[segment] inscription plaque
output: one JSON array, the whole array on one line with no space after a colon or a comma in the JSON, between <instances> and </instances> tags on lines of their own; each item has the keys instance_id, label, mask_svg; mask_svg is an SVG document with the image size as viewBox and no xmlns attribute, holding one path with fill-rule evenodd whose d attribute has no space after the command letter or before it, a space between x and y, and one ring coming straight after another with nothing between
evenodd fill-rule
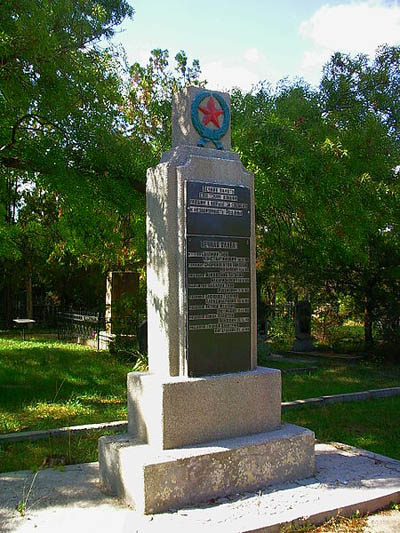
<instances>
[{"instance_id":1,"label":"inscription plaque","mask_svg":"<svg viewBox=\"0 0 400 533\"><path fill-rule=\"evenodd\" d=\"M186 351L189 377L249 370L251 366L251 319L250 254L250 191L248 187L201 182L187 181L186 186Z\"/></svg>"}]
</instances>

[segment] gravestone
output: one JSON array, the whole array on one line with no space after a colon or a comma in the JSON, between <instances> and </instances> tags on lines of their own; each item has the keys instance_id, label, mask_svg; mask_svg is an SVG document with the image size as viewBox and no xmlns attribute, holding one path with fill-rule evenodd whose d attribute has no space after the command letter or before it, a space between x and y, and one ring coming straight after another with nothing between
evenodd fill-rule
<instances>
[{"instance_id":1,"label":"gravestone","mask_svg":"<svg viewBox=\"0 0 400 533\"><path fill-rule=\"evenodd\" d=\"M123 327L127 317L121 304L123 299L126 297L137 297L139 290L139 275L137 272L121 271L111 271L107 273L106 284L106 307L105 312L106 332L109 334L119 333Z\"/></svg>"},{"instance_id":2,"label":"gravestone","mask_svg":"<svg viewBox=\"0 0 400 533\"><path fill-rule=\"evenodd\" d=\"M296 303L295 316L295 339L292 350L298 352L308 352L313 350L313 343L311 333L311 320L312 316L311 305L309 301L300 301Z\"/></svg>"},{"instance_id":3,"label":"gravestone","mask_svg":"<svg viewBox=\"0 0 400 533\"><path fill-rule=\"evenodd\" d=\"M162 156L161 163L147 172L147 288L149 373L128 373L128 433L99 439L99 457L101 481L105 490L120 497L141 512L152 513L204 501L220 496L259 488L272 483L307 477L314 472L314 434L309 430L281 422L281 380L279 370L257 367L254 189L253 176L244 169L237 154L230 151L230 100L227 94L190 87L177 94L173 101L173 148Z\"/></svg>"}]
</instances>

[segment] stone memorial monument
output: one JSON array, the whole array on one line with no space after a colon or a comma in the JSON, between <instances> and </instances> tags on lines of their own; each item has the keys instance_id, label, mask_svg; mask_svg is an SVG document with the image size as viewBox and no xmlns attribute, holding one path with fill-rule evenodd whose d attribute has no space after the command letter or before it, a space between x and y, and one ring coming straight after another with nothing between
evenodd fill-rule
<instances>
[{"instance_id":1,"label":"stone memorial monument","mask_svg":"<svg viewBox=\"0 0 400 533\"><path fill-rule=\"evenodd\" d=\"M242 491L254 490L269 484L311 476L314 469L314 434L309 430L281 422L281 380L279 370L257 367L254 193L253 176L244 169L237 154L230 151L230 100L228 94L190 87L177 94L173 102L173 148L162 156L161 163L147 172L147 285L149 373L128 373L128 434L103 437L99 439L99 459L102 485L106 491L119 497L142 513L155 513Z\"/></svg>"},{"instance_id":2,"label":"stone memorial monument","mask_svg":"<svg viewBox=\"0 0 400 533\"><path fill-rule=\"evenodd\" d=\"M314 350L311 332L311 320L312 316L311 305L309 301L300 301L296 303L295 316L295 339L292 350L296 352L309 352Z\"/></svg>"}]
</instances>

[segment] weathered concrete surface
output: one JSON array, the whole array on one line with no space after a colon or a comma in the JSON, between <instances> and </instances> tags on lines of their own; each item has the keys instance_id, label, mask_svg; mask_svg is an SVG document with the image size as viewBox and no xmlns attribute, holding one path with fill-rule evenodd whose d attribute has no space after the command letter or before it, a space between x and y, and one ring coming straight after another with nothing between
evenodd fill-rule
<instances>
[{"instance_id":1,"label":"weathered concrete surface","mask_svg":"<svg viewBox=\"0 0 400 533\"><path fill-rule=\"evenodd\" d=\"M400 510L393 510L384 512L368 517L367 521L367 525L365 529L364 528L364 533L399 533L400 529Z\"/></svg>"},{"instance_id":2,"label":"weathered concrete surface","mask_svg":"<svg viewBox=\"0 0 400 533\"><path fill-rule=\"evenodd\" d=\"M163 378L149 373L129 373L127 377L129 432L131 437L161 449L167 449L264 432L278 428L281 423L281 378L279 370L260 367L252 371L220 375L208 376L200 378L170 377Z\"/></svg>"},{"instance_id":3,"label":"weathered concrete surface","mask_svg":"<svg viewBox=\"0 0 400 533\"><path fill-rule=\"evenodd\" d=\"M185 88L174 94L172 101L172 146L184 145L197 146L200 136L193 125L191 117L191 105L192 101L198 93L206 89L192 86ZM229 151L231 148L231 121L229 121L229 126L227 132L220 140L223 146L224 151ZM225 101L230 112L231 111L230 96L228 93L223 93L218 91L218 93ZM212 129L217 129L211 122L206 126ZM211 142L207 144L207 148L215 148ZM206 90L208 92L214 93L215 91Z\"/></svg>"},{"instance_id":4,"label":"weathered concrete surface","mask_svg":"<svg viewBox=\"0 0 400 533\"><path fill-rule=\"evenodd\" d=\"M99 443L100 478L104 488L108 493L118 496L137 510L145 514L162 512L172 508L177 508L244 491L254 490L267 485L311 476L314 471L314 432L291 424L283 424L280 429L263 433L170 450L156 450L151 446L142 444L132 439L129 434L101 437Z\"/></svg>"},{"instance_id":5,"label":"weathered concrete surface","mask_svg":"<svg viewBox=\"0 0 400 533\"><path fill-rule=\"evenodd\" d=\"M90 533L154 533L174 531L180 533L211 533L280 532L280 524L303 519L316 523L324 518L329 518L338 514L348 516L358 510L371 513L392 502L400 502L400 462L371 453L341 445L316 444L316 472L315 477L222 498L178 511L155 515L142 516L102 493L99 486L97 463L67 466L64 472L57 470L45 470L38 473L27 503L26 517L21 517L14 507L22 498L23 490L28 491L34 474L28 471L0 474L0 530L5 533L13 532L20 533L68 533L72 531ZM369 517L367 533L400 532L400 511L388 515Z\"/></svg>"}]
</instances>

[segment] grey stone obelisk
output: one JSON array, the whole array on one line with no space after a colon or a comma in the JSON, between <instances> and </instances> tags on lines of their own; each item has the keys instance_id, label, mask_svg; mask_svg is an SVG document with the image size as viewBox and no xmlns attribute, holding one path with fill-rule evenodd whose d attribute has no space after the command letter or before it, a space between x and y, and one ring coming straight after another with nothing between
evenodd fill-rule
<instances>
[{"instance_id":1,"label":"grey stone obelisk","mask_svg":"<svg viewBox=\"0 0 400 533\"><path fill-rule=\"evenodd\" d=\"M149 373L128 373L128 434L101 438L99 442L99 459L102 484L105 490L120 497L141 512L152 513L208 500L213 497L259 488L268 484L310 476L314 467L314 436L311 431L291 425L281 425L281 383L279 370L257 367L254 195L253 176L244 169L237 154L230 151L230 100L227 94L189 87L175 96L173 103L172 149L164 154L159 165L147 172L147 289Z\"/></svg>"}]
</instances>

